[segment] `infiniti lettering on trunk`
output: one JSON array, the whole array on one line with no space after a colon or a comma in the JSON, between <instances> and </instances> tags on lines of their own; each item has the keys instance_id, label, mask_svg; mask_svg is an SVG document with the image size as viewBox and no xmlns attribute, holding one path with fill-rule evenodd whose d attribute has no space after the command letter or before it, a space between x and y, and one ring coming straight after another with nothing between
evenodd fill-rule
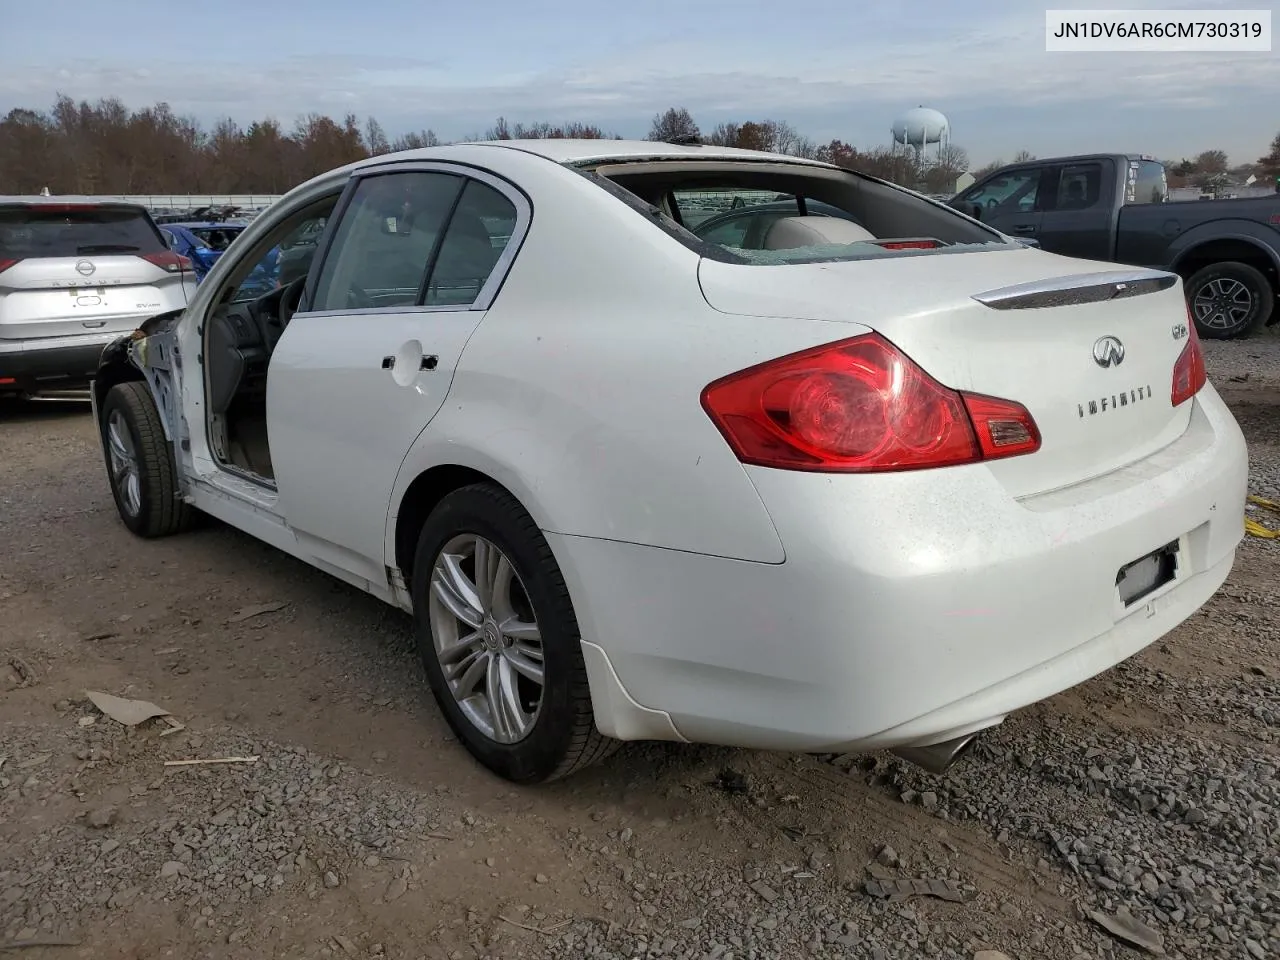
<instances>
[{"instance_id":1,"label":"infiniti lettering on trunk","mask_svg":"<svg viewBox=\"0 0 1280 960\"><path fill-rule=\"evenodd\" d=\"M1115 410L1148 399L1152 396L1152 388L1148 385L1141 386L1106 397L1098 399L1093 399L1077 404L1079 418Z\"/></svg>"}]
</instances>

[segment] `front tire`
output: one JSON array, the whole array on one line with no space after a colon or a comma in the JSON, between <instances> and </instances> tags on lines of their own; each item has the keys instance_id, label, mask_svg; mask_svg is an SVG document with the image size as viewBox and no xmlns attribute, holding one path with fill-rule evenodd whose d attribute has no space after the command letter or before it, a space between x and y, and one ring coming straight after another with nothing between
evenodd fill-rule
<instances>
[{"instance_id":1,"label":"front tire","mask_svg":"<svg viewBox=\"0 0 1280 960\"><path fill-rule=\"evenodd\" d=\"M141 537L156 538L180 532L190 527L194 510L181 499L173 450L166 438L154 400L144 384L135 380L114 385L107 393L100 408L100 432L109 481L120 517L130 531Z\"/></svg>"},{"instance_id":2,"label":"front tire","mask_svg":"<svg viewBox=\"0 0 1280 960\"><path fill-rule=\"evenodd\" d=\"M419 537L411 583L417 641L431 689L450 727L473 756L492 772L515 783L539 783L565 777L609 755L620 744L596 730L578 626L564 579L547 542L528 513L508 492L490 483L464 487L446 496L429 516Z\"/></svg>"},{"instance_id":3,"label":"front tire","mask_svg":"<svg viewBox=\"0 0 1280 960\"><path fill-rule=\"evenodd\" d=\"M1266 276L1254 267L1243 262L1220 262L1201 268L1186 281L1186 293L1189 309L1199 335L1207 339L1230 339L1245 335L1264 324L1273 310L1276 294Z\"/></svg>"}]
</instances>

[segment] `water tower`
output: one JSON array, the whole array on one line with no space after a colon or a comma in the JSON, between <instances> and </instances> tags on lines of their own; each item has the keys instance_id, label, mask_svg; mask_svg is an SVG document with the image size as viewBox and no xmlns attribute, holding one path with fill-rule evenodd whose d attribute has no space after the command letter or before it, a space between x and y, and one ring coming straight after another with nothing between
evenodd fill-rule
<instances>
[{"instance_id":1,"label":"water tower","mask_svg":"<svg viewBox=\"0 0 1280 960\"><path fill-rule=\"evenodd\" d=\"M922 173L943 158L950 143L950 132L949 121L941 112L921 105L902 114L893 124L892 131L894 145L905 147L912 151L918 170Z\"/></svg>"}]
</instances>

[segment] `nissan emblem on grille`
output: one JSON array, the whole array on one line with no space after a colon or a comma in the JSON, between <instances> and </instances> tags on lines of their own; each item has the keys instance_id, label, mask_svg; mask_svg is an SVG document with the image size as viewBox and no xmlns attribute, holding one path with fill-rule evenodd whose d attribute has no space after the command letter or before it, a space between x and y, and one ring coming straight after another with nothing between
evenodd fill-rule
<instances>
[{"instance_id":1,"label":"nissan emblem on grille","mask_svg":"<svg viewBox=\"0 0 1280 960\"><path fill-rule=\"evenodd\" d=\"M1118 338L1109 335L1100 338L1093 344L1093 356L1095 361L1100 367L1107 368L1117 366L1123 362L1125 354L1124 346Z\"/></svg>"},{"instance_id":2,"label":"nissan emblem on grille","mask_svg":"<svg viewBox=\"0 0 1280 960\"><path fill-rule=\"evenodd\" d=\"M86 277L92 275L96 269L95 265L90 260L81 260L76 264L75 268L77 272Z\"/></svg>"}]
</instances>

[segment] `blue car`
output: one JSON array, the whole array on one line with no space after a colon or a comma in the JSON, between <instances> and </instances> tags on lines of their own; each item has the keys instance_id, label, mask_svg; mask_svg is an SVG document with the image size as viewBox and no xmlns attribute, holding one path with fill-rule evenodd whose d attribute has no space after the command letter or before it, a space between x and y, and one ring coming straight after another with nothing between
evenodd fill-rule
<instances>
[{"instance_id":1,"label":"blue car","mask_svg":"<svg viewBox=\"0 0 1280 960\"><path fill-rule=\"evenodd\" d=\"M210 221L165 223L159 226L171 250L188 258L192 261L197 281L202 281L218 258L246 226L242 224Z\"/></svg>"}]
</instances>

